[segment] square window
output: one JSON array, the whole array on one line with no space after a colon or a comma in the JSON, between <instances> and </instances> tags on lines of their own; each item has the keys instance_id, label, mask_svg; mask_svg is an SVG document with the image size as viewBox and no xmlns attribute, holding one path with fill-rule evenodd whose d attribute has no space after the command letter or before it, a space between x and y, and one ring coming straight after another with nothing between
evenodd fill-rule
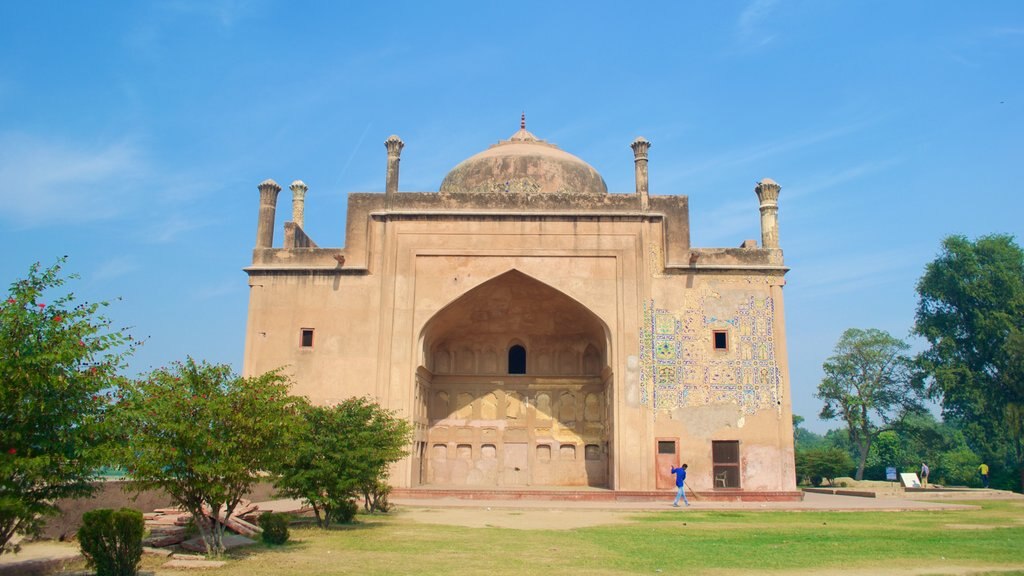
<instances>
[{"instance_id":1,"label":"square window","mask_svg":"<svg viewBox=\"0 0 1024 576\"><path fill-rule=\"evenodd\" d=\"M727 331L721 330L713 331L713 346L715 350L728 350L728 344Z\"/></svg>"},{"instance_id":2,"label":"square window","mask_svg":"<svg viewBox=\"0 0 1024 576\"><path fill-rule=\"evenodd\" d=\"M307 348L311 348L313 345L313 338L314 330L310 328L303 328L300 332L300 347Z\"/></svg>"}]
</instances>

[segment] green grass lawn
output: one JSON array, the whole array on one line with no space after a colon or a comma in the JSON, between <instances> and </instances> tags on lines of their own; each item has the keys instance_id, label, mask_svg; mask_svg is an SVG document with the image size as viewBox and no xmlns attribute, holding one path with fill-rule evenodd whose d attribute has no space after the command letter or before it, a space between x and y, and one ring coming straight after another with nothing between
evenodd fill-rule
<instances>
[{"instance_id":1,"label":"green grass lawn","mask_svg":"<svg viewBox=\"0 0 1024 576\"><path fill-rule=\"evenodd\" d=\"M835 573L938 574L1024 574L1024 503L1017 501L984 501L978 510L909 512L845 512L671 511L636 514L633 522L570 530L477 528L417 523L400 514L359 517L359 524L325 531L311 527L293 528L291 542L273 549L260 545L232 555L227 567L202 572L211 575L411 574L452 576L465 574L510 575L703 574L726 575L803 572L807 574ZM147 557L144 569L158 571L161 562Z\"/></svg>"}]
</instances>

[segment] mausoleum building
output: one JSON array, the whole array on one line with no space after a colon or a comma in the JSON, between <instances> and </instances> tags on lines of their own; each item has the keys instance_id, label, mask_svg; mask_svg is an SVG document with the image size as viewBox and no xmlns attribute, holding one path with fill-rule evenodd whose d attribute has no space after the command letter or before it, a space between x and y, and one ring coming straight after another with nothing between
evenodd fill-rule
<instances>
[{"instance_id":1,"label":"mausoleum building","mask_svg":"<svg viewBox=\"0 0 1024 576\"><path fill-rule=\"evenodd\" d=\"M409 456L394 467L390 481L397 489L490 489L596 487L624 494L674 488L670 466L688 462L690 484L697 492L744 498L797 498L783 301L785 267L778 239L777 206L780 186L767 178L757 184L751 197L751 219L760 209L761 243L749 239L733 249L690 246L688 196L648 192L648 141L638 137L632 144L637 187L633 193L609 193L601 175L586 162L527 131L523 120L517 133L454 166L436 192L399 192L400 138L388 137L384 193L350 193L344 247L319 247L302 227L307 185L292 182L292 219L284 225L283 246L274 246L274 224L280 186L270 179L261 183L257 240L248 274L250 290L244 369L248 376L284 366L294 383L294 392L322 405L365 394L413 421L415 432Z\"/></svg>"}]
</instances>

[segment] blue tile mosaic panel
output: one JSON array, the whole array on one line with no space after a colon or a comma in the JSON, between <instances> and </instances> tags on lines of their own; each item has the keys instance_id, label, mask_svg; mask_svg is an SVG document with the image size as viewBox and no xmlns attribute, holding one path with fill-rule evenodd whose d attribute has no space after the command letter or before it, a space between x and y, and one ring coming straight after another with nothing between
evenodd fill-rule
<instances>
[{"instance_id":1,"label":"blue tile mosaic panel","mask_svg":"<svg viewBox=\"0 0 1024 576\"><path fill-rule=\"evenodd\" d=\"M781 375L775 356L773 327L774 303L770 296L749 295L728 317L708 317L706 312L708 299L720 297L713 290L705 290L693 298L680 310L674 311L658 308L653 300L644 303L644 321L640 336L641 370L641 402L658 410L670 410L681 407L728 403L737 404L743 413L751 414L769 407L781 411ZM730 347L725 351L712 351L711 338L712 329L729 329ZM714 308L721 315L721 306Z\"/></svg>"}]
</instances>

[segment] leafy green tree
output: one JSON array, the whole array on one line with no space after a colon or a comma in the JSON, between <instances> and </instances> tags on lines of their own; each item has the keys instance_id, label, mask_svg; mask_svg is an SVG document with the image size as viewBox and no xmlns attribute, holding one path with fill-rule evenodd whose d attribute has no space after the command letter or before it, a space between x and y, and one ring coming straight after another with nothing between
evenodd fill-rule
<instances>
[{"instance_id":1,"label":"leafy green tree","mask_svg":"<svg viewBox=\"0 0 1024 576\"><path fill-rule=\"evenodd\" d=\"M78 302L72 293L60 294L65 283L76 276L61 276L65 258L45 270L37 263L30 267L27 277L14 282L0 308L0 554L14 548L8 545L15 533L34 534L41 529L44 516L57 513L56 500L91 495L106 439L102 425L109 400L102 392L115 384L125 359L134 349L134 342L99 312L107 303Z\"/></svg>"},{"instance_id":2,"label":"leafy green tree","mask_svg":"<svg viewBox=\"0 0 1024 576\"><path fill-rule=\"evenodd\" d=\"M872 443L878 434L900 418L908 411L918 407L917 394L912 376L912 361L906 354L909 347L906 343L879 329L849 329L844 332L835 348L834 353L823 365L825 377L819 385L815 396L825 402L819 417L826 419L841 418L846 424L850 440L857 450L858 460L855 479L861 480L866 462Z\"/></svg>"},{"instance_id":3,"label":"leafy green tree","mask_svg":"<svg viewBox=\"0 0 1024 576\"><path fill-rule=\"evenodd\" d=\"M926 339L931 346L918 357L920 364L930 377L929 393L941 400L944 419L960 426L974 450L987 460L999 460L1019 469L1024 483L1024 367L1024 253L1009 235L982 236L973 242L962 236L950 236L943 241L940 255L927 266L917 288L919 299L916 314L915 332Z\"/></svg>"},{"instance_id":4,"label":"leafy green tree","mask_svg":"<svg viewBox=\"0 0 1024 576\"><path fill-rule=\"evenodd\" d=\"M978 470L981 460L976 454L967 447L949 450L942 453L936 461L939 474L936 479L944 485L961 486L981 486L981 480Z\"/></svg>"},{"instance_id":5,"label":"leafy green tree","mask_svg":"<svg viewBox=\"0 0 1024 576\"><path fill-rule=\"evenodd\" d=\"M937 481L939 476L938 461L942 453L966 447L963 436L953 427L936 419L934 415L925 410L910 412L899 422L894 425L894 430L900 438L902 450L901 470L917 470L922 462L928 462L932 471L932 479Z\"/></svg>"},{"instance_id":6,"label":"leafy green tree","mask_svg":"<svg viewBox=\"0 0 1024 576\"><path fill-rule=\"evenodd\" d=\"M227 366L189 360L153 371L148 377L125 385L117 411L123 433L120 457L135 490L162 489L195 518L209 555L219 555L224 552L223 540L224 524L245 494L289 453L292 432L300 423L297 408L303 401L289 395L289 382L277 371L249 378L235 376Z\"/></svg>"},{"instance_id":7,"label":"leafy green tree","mask_svg":"<svg viewBox=\"0 0 1024 576\"><path fill-rule=\"evenodd\" d=\"M820 485L822 479L827 480L830 485L834 484L834 479L850 472L854 466L853 460L847 451L840 448L830 447L803 451L797 454L795 465L798 478L808 478L814 486Z\"/></svg>"},{"instance_id":8,"label":"leafy green tree","mask_svg":"<svg viewBox=\"0 0 1024 576\"><path fill-rule=\"evenodd\" d=\"M370 498L387 479L389 465L405 456L411 433L411 424L367 398L350 398L335 406L307 406L303 411L305 423L288 457L277 470L280 475L276 486L285 495L306 500L311 504L320 527L326 528L346 515L354 499L360 495L367 497L367 507L371 505Z\"/></svg>"},{"instance_id":9,"label":"leafy green tree","mask_svg":"<svg viewBox=\"0 0 1024 576\"><path fill-rule=\"evenodd\" d=\"M931 469L931 481L941 484L972 485L980 484L976 469L981 460L970 448L963 434L956 426L937 420L931 412L921 410L910 413L893 428L900 438L903 455L901 470L918 470L922 461L928 462ZM975 461L973 476L964 467Z\"/></svg>"},{"instance_id":10,"label":"leafy green tree","mask_svg":"<svg viewBox=\"0 0 1024 576\"><path fill-rule=\"evenodd\" d=\"M802 427L801 424L805 421L804 417L795 414L793 415L794 439L794 446L796 451L814 449L824 447L826 444L824 437Z\"/></svg>"},{"instance_id":11,"label":"leafy green tree","mask_svg":"<svg viewBox=\"0 0 1024 576\"><path fill-rule=\"evenodd\" d=\"M823 436L823 443L822 447L831 447L843 449L853 456L857 452L850 440L848 428L835 428L827 431Z\"/></svg>"},{"instance_id":12,"label":"leafy green tree","mask_svg":"<svg viewBox=\"0 0 1024 576\"><path fill-rule=\"evenodd\" d=\"M894 430L886 430L879 433L872 445L865 466L865 478L873 480L886 480L886 468L894 466L898 470L906 470L904 450L902 448L902 440Z\"/></svg>"}]
</instances>

